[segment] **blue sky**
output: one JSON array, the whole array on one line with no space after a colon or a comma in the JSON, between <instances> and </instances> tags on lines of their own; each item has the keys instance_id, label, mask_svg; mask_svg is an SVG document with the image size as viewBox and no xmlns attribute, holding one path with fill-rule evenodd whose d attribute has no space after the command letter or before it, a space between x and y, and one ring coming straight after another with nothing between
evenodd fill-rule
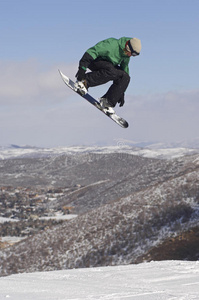
<instances>
[{"instance_id":1,"label":"blue sky","mask_svg":"<svg viewBox=\"0 0 199 300\"><path fill-rule=\"evenodd\" d=\"M64 146L88 144L113 144L120 140L131 141L153 140L170 142L181 140L191 140L198 137L199 120L198 116L199 102L199 88L198 84L199 72L199 43L198 39L199 23L198 13L199 9L199 0L143 0L103 1L33 0L0 0L0 37L1 41L0 58L0 145L17 144L29 144L37 146ZM142 42L142 51L139 57L132 58L130 64L131 81L126 93L126 102L124 108L116 108L117 113L127 119L130 124L129 128L125 130L119 127L77 95L68 90L61 80L57 71L58 68L73 79L77 70L79 60L87 49L101 40L111 37L119 38L123 36L139 37ZM94 97L100 97L107 89L109 85L105 85L88 90Z\"/></svg>"}]
</instances>

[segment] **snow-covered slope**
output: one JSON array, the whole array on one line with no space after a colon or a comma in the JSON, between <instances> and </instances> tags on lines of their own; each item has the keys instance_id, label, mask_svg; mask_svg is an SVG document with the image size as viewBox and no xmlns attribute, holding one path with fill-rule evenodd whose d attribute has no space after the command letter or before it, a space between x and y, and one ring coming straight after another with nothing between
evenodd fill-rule
<instances>
[{"instance_id":1,"label":"snow-covered slope","mask_svg":"<svg viewBox=\"0 0 199 300\"><path fill-rule=\"evenodd\" d=\"M95 268L38 273L13 275L4 278L0 278L0 299L29 300L53 300L57 299L62 300L137 300L195 300L199 299L199 262L165 261L163 262L155 262L124 266Z\"/></svg>"}]
</instances>

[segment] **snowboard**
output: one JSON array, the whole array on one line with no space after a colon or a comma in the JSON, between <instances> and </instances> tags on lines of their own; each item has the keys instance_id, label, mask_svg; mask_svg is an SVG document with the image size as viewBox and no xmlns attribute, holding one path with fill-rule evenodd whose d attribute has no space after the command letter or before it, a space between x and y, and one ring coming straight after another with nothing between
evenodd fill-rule
<instances>
[{"instance_id":1,"label":"snowboard","mask_svg":"<svg viewBox=\"0 0 199 300\"><path fill-rule=\"evenodd\" d=\"M115 112L113 113L108 112L106 108L105 110L100 104L99 101L98 101L94 98L88 93L87 93L84 95L80 94L77 90L75 86L75 84L70 78L65 75L59 70L58 70L65 84L75 92L77 93L89 102L94 106L97 108L112 120L122 127L125 128L129 127L128 126L128 122L122 118L118 116Z\"/></svg>"}]
</instances>

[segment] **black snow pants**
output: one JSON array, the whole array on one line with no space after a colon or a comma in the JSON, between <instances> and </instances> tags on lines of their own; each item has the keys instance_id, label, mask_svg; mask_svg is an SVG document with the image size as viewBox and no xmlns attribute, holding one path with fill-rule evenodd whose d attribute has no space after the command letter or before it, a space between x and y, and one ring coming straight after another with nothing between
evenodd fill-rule
<instances>
[{"instance_id":1,"label":"black snow pants","mask_svg":"<svg viewBox=\"0 0 199 300\"><path fill-rule=\"evenodd\" d=\"M110 62L102 60L96 60L91 63L88 67L92 72L90 72L86 73L86 78L88 85L88 87L92 87L104 84L110 81L113 81L113 83L110 87L107 92L103 97L107 98L109 102L113 107L118 103L124 102L124 94L127 88L130 81L130 77L126 72L122 70L118 67L116 67Z\"/></svg>"}]
</instances>

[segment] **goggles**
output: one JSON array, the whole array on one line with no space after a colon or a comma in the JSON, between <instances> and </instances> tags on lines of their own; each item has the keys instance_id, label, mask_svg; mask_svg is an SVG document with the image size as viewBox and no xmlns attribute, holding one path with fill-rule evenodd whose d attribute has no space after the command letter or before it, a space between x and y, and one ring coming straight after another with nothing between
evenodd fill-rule
<instances>
[{"instance_id":1,"label":"goggles","mask_svg":"<svg viewBox=\"0 0 199 300\"><path fill-rule=\"evenodd\" d=\"M130 40L126 42L125 47L126 50L131 53L131 56L136 56L140 54L141 53L139 53L135 51L134 50L131 45L130 42Z\"/></svg>"}]
</instances>

